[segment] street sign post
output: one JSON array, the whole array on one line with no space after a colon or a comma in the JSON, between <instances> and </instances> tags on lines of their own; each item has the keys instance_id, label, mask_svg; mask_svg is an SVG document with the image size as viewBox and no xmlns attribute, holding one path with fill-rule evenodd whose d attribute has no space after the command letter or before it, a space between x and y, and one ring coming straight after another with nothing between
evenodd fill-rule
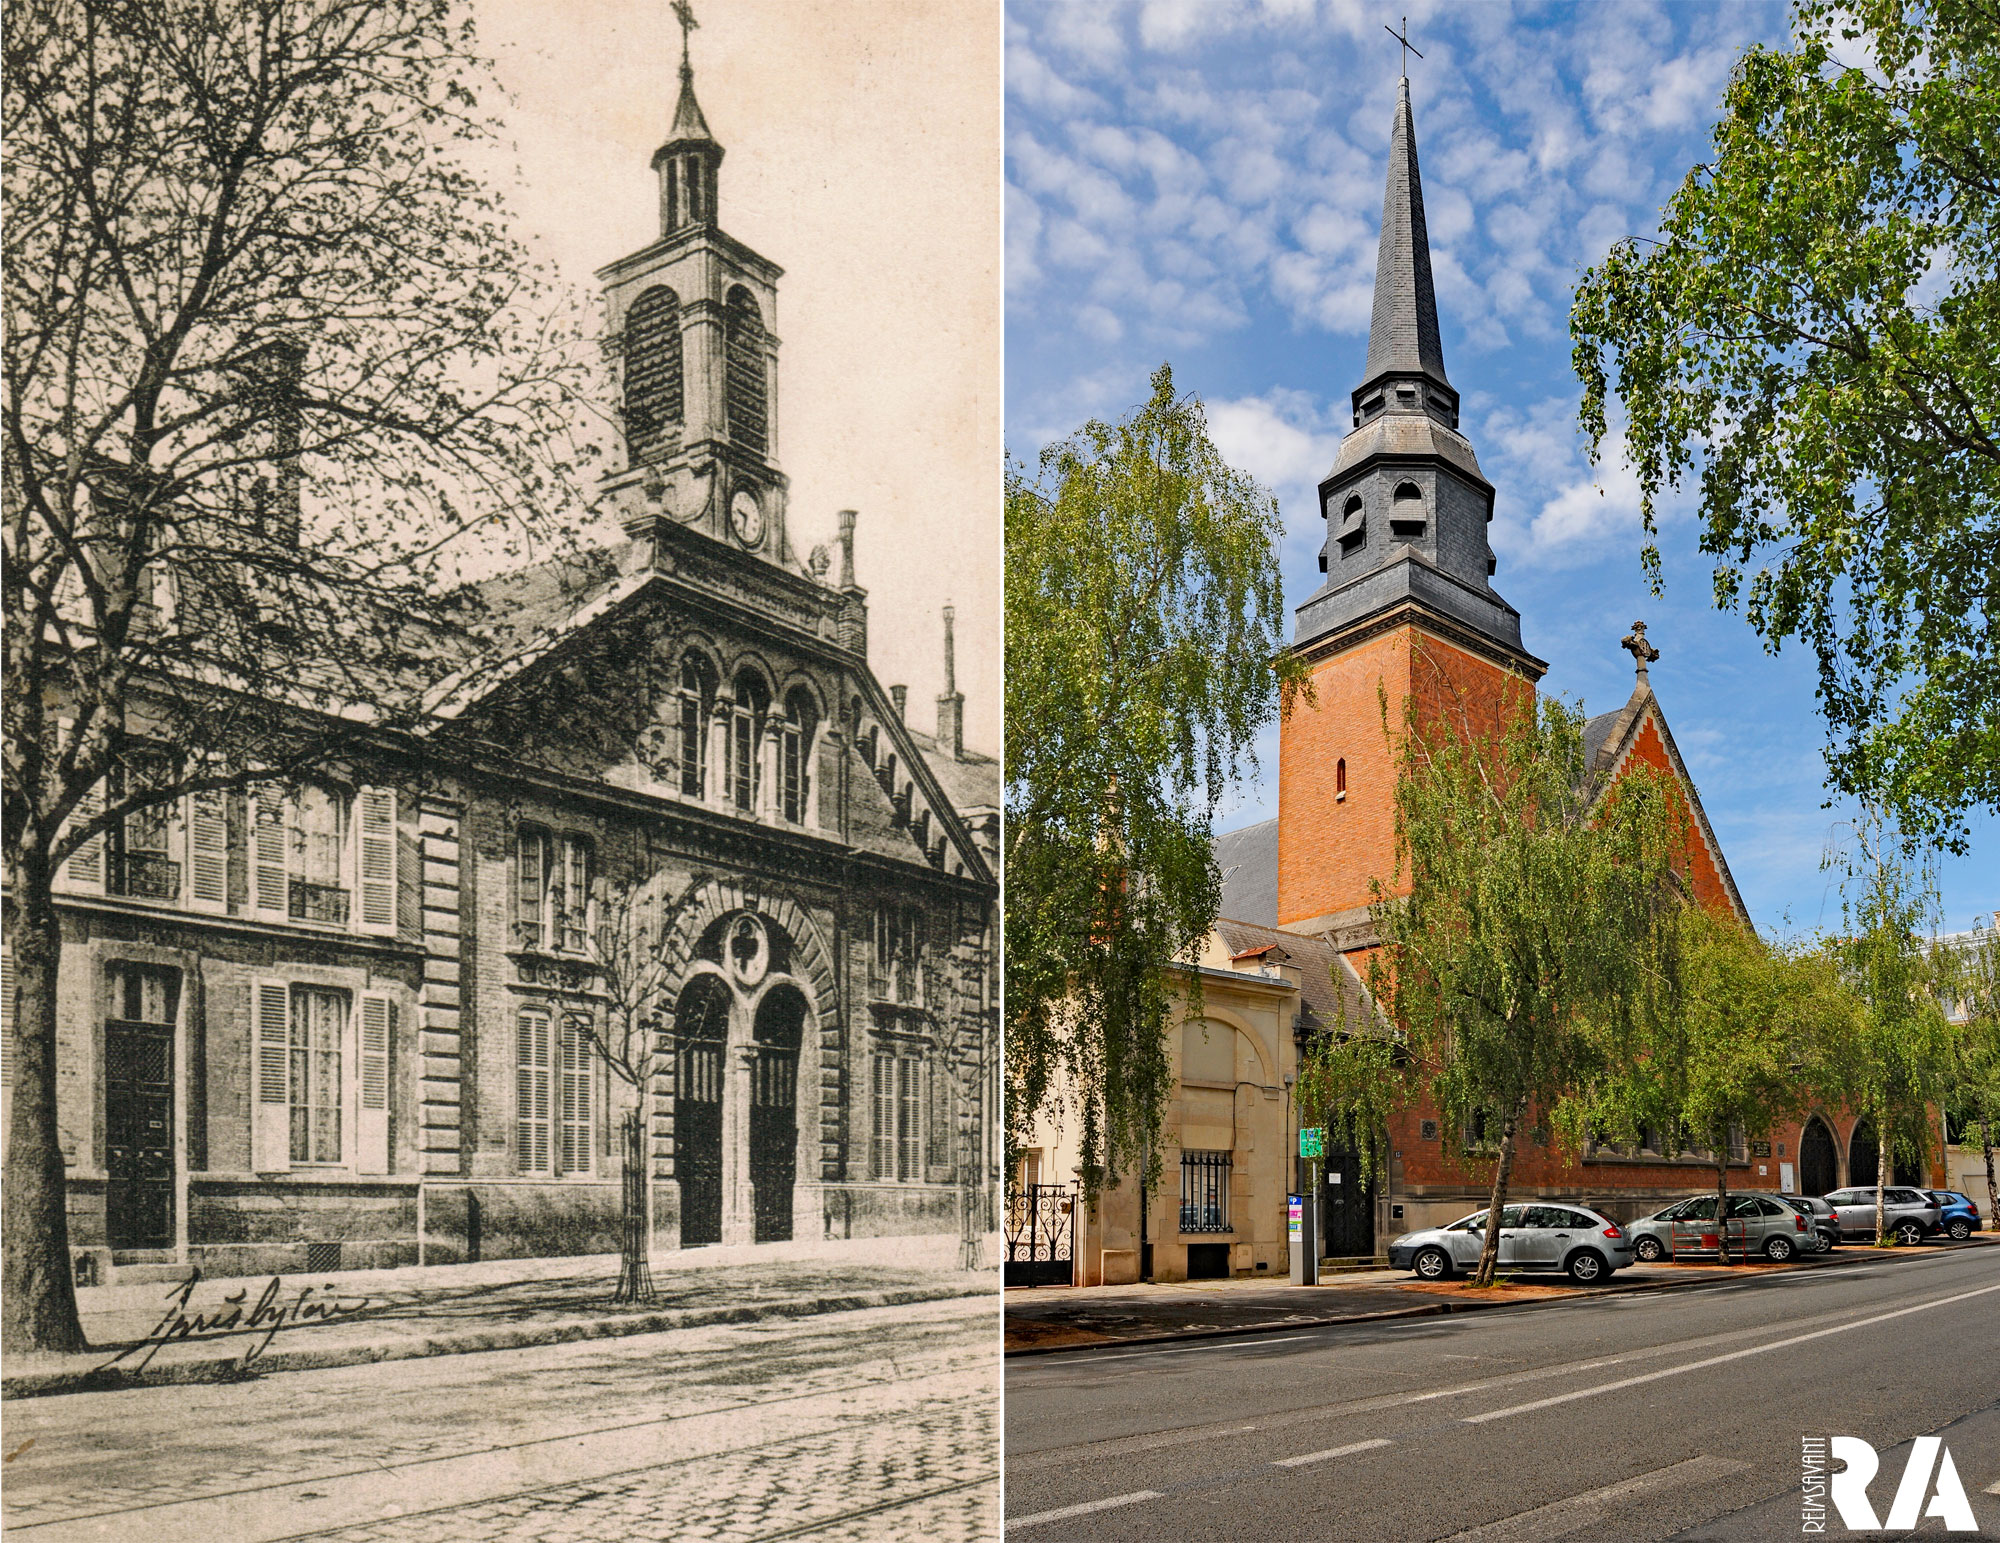
<instances>
[{"instance_id":1,"label":"street sign post","mask_svg":"<svg viewBox=\"0 0 2000 1543\"><path fill-rule=\"evenodd\" d=\"M1323 1156L1325 1131L1323 1127L1302 1127L1299 1133L1299 1155L1303 1158L1319 1158Z\"/></svg>"}]
</instances>

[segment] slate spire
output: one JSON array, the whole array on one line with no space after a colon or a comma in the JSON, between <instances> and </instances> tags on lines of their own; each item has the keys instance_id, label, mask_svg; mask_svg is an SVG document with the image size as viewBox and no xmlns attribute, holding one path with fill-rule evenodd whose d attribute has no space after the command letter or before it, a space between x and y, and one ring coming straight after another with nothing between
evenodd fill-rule
<instances>
[{"instance_id":1,"label":"slate spire","mask_svg":"<svg viewBox=\"0 0 2000 1543\"><path fill-rule=\"evenodd\" d=\"M1443 361L1407 75L1400 79L1389 156L1365 378L1361 393L1389 375L1422 375L1450 389Z\"/></svg>"}]
</instances>

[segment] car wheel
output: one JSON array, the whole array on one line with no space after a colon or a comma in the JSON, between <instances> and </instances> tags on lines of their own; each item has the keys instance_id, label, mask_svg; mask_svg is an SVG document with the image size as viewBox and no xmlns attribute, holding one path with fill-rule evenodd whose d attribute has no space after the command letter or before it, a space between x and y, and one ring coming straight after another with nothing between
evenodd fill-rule
<instances>
[{"instance_id":1,"label":"car wheel","mask_svg":"<svg viewBox=\"0 0 2000 1543\"><path fill-rule=\"evenodd\" d=\"M1640 1261L1648 1263L1655 1262L1664 1257L1665 1251L1664 1246L1659 1239L1650 1235L1643 1235L1635 1242L1635 1254Z\"/></svg>"},{"instance_id":2,"label":"car wheel","mask_svg":"<svg viewBox=\"0 0 2000 1543\"><path fill-rule=\"evenodd\" d=\"M1912 1220L1899 1223L1893 1230L1897 1242L1903 1246L1912 1247L1919 1245L1923 1240L1925 1233L1921 1224Z\"/></svg>"},{"instance_id":3,"label":"car wheel","mask_svg":"<svg viewBox=\"0 0 2000 1543\"><path fill-rule=\"evenodd\" d=\"M1580 1250L1571 1256L1566 1265L1566 1272L1573 1281L1579 1284L1593 1284L1607 1277L1608 1273L1605 1260L1592 1250Z\"/></svg>"},{"instance_id":4,"label":"car wheel","mask_svg":"<svg viewBox=\"0 0 2000 1543\"><path fill-rule=\"evenodd\" d=\"M1443 1249L1433 1248L1422 1249L1413 1260L1413 1271L1421 1279L1435 1281L1448 1278L1451 1273L1451 1261Z\"/></svg>"},{"instance_id":5,"label":"car wheel","mask_svg":"<svg viewBox=\"0 0 2000 1543\"><path fill-rule=\"evenodd\" d=\"M1775 1263L1789 1262L1795 1251L1794 1245L1791 1239L1782 1235L1773 1237L1766 1243L1764 1251L1768 1259Z\"/></svg>"},{"instance_id":6,"label":"car wheel","mask_svg":"<svg viewBox=\"0 0 2000 1543\"><path fill-rule=\"evenodd\" d=\"M1953 1218L1949 1226L1949 1234L1954 1241L1963 1241L1969 1238L1972 1230L1970 1223L1966 1218Z\"/></svg>"}]
</instances>

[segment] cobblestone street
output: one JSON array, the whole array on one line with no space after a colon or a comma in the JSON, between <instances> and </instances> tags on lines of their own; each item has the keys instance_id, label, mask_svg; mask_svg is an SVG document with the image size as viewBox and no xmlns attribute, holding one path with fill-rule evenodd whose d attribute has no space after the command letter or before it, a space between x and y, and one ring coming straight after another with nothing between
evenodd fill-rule
<instances>
[{"instance_id":1,"label":"cobblestone street","mask_svg":"<svg viewBox=\"0 0 2000 1543\"><path fill-rule=\"evenodd\" d=\"M962 1300L617 1340L272 1376L237 1385L80 1394L8 1403L5 1515L9 1533L38 1543L133 1536L238 1543L305 1535L371 1543L522 1539L990 1538L998 1536L997 1310L993 1301Z\"/></svg>"}]
</instances>

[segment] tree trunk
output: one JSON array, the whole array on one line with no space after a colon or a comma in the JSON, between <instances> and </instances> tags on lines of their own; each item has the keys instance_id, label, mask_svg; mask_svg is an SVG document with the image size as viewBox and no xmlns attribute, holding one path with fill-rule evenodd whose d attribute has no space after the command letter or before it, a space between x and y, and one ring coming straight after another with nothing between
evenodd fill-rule
<instances>
[{"instance_id":1,"label":"tree trunk","mask_svg":"<svg viewBox=\"0 0 2000 1543\"><path fill-rule=\"evenodd\" d=\"M1483 1287L1492 1285L1497 1267L1502 1214L1508 1189L1514 1152L1516 1127L1522 1106L1518 1105L1506 1117L1490 1195L1487 1230L1479 1261L1472 1284Z\"/></svg>"},{"instance_id":2,"label":"tree trunk","mask_svg":"<svg viewBox=\"0 0 2000 1543\"><path fill-rule=\"evenodd\" d=\"M1728 1227L1729 1198L1726 1174L1728 1152L1726 1136L1718 1149L1717 1166L1717 1206L1718 1242L1720 1262L1726 1265L1731 1262L1729 1250Z\"/></svg>"},{"instance_id":3,"label":"tree trunk","mask_svg":"<svg viewBox=\"0 0 2000 1543\"><path fill-rule=\"evenodd\" d=\"M7 1353L83 1351L88 1348L78 1316L69 1250L65 1172L59 1137L57 1099L57 990L63 942L51 890L53 871L43 852L20 853L14 853L8 944L18 977L11 1046L14 1068L10 1130L5 1161L6 1225L0 1251L0 1344Z\"/></svg>"},{"instance_id":4,"label":"tree trunk","mask_svg":"<svg viewBox=\"0 0 2000 1543\"><path fill-rule=\"evenodd\" d=\"M1989 1202L1988 1220L1991 1225L2000 1231L2000 1186L1996 1186L1995 1155L1992 1117L1985 1117L1981 1122L1983 1155Z\"/></svg>"},{"instance_id":5,"label":"tree trunk","mask_svg":"<svg viewBox=\"0 0 2000 1543\"><path fill-rule=\"evenodd\" d=\"M1890 1156L1890 1148L1886 1140L1887 1124L1885 1117L1886 1110L1881 1110L1876 1115L1877 1155L1877 1172L1875 1203L1875 1247L1887 1246L1888 1240L1885 1230L1886 1212L1885 1201L1886 1171Z\"/></svg>"},{"instance_id":6,"label":"tree trunk","mask_svg":"<svg viewBox=\"0 0 2000 1543\"><path fill-rule=\"evenodd\" d=\"M620 1303L650 1303L658 1300L650 1273L651 1226L648 1154L646 1148L646 1101L643 1086L634 1108L623 1122L622 1141L623 1154L620 1275L613 1300Z\"/></svg>"}]
</instances>

